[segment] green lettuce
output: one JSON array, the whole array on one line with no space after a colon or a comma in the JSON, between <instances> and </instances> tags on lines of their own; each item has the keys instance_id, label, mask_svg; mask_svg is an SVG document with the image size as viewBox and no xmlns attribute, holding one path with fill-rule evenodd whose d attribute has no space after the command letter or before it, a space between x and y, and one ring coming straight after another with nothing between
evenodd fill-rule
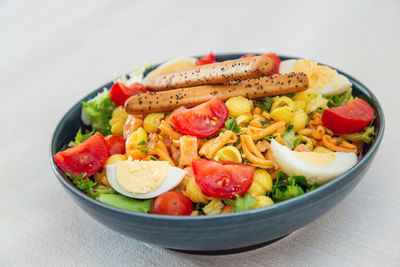
<instances>
[{"instance_id":1,"label":"green lettuce","mask_svg":"<svg viewBox=\"0 0 400 267\"><path fill-rule=\"evenodd\" d=\"M240 128L237 124L236 120L233 118L228 118L225 123L225 128L228 130L230 130L234 132L234 133L238 133L240 129Z\"/></svg>"},{"instance_id":2,"label":"green lettuce","mask_svg":"<svg viewBox=\"0 0 400 267\"><path fill-rule=\"evenodd\" d=\"M154 199L143 200L139 200L127 197L119 194L115 194L103 193L95 198L101 202L102 202L115 207L136 212L146 213L150 212Z\"/></svg>"},{"instance_id":3,"label":"green lettuce","mask_svg":"<svg viewBox=\"0 0 400 267\"><path fill-rule=\"evenodd\" d=\"M80 127L75 137L74 141L71 141L68 145L68 147L72 147L78 145L83 142L85 141L92 136L95 132L94 130L90 131L86 130L85 134L82 134L82 131Z\"/></svg>"},{"instance_id":4,"label":"green lettuce","mask_svg":"<svg viewBox=\"0 0 400 267\"><path fill-rule=\"evenodd\" d=\"M76 186L90 197L93 197L93 199L96 195L94 190L94 186L98 185L96 184L98 183L94 182L89 178L85 178L86 174L87 173L82 173L76 176L74 176L71 172L67 172L65 173L69 178Z\"/></svg>"},{"instance_id":5,"label":"green lettuce","mask_svg":"<svg viewBox=\"0 0 400 267\"><path fill-rule=\"evenodd\" d=\"M302 139L302 136L300 135L295 135L294 129L293 125L288 125L285 131L282 135L282 139L284 139L285 143L285 144L288 148L292 150L298 145L299 145Z\"/></svg>"},{"instance_id":6,"label":"green lettuce","mask_svg":"<svg viewBox=\"0 0 400 267\"><path fill-rule=\"evenodd\" d=\"M341 94L332 96L324 96L328 101L328 107L336 107L341 106L345 104L350 100L353 98L352 95L352 89L350 89Z\"/></svg>"},{"instance_id":7,"label":"green lettuce","mask_svg":"<svg viewBox=\"0 0 400 267\"><path fill-rule=\"evenodd\" d=\"M375 127L373 126L368 126L370 127L366 127L363 131L351 134L345 134L340 136L343 138L352 141L362 141L366 143L369 143L374 140L375 132Z\"/></svg>"},{"instance_id":8,"label":"green lettuce","mask_svg":"<svg viewBox=\"0 0 400 267\"><path fill-rule=\"evenodd\" d=\"M230 205L232 206L232 210L233 212L237 212L246 210L253 209L255 206L257 202L257 199L256 199L249 194L247 193L246 192L243 196L239 196L237 195L235 199L225 199L224 202L225 204Z\"/></svg>"},{"instance_id":9,"label":"green lettuce","mask_svg":"<svg viewBox=\"0 0 400 267\"><path fill-rule=\"evenodd\" d=\"M107 135L111 133L111 127L108 121L111 119L112 113L115 107L114 102L110 98L108 90L104 88L103 92L100 93L95 97L87 102L82 101L83 107L84 112L88 115L89 119L90 119L93 130L98 131L103 135Z\"/></svg>"},{"instance_id":10,"label":"green lettuce","mask_svg":"<svg viewBox=\"0 0 400 267\"><path fill-rule=\"evenodd\" d=\"M270 112L271 107L273 103L273 100L267 96L262 100L260 100L256 102L256 106L260 108L265 111Z\"/></svg>"}]
</instances>

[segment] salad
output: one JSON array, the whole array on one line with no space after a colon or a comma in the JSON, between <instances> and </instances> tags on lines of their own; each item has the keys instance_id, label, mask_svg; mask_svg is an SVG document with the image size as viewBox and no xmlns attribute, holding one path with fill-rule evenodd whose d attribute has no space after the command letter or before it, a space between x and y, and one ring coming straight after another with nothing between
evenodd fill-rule
<instances>
[{"instance_id":1,"label":"salad","mask_svg":"<svg viewBox=\"0 0 400 267\"><path fill-rule=\"evenodd\" d=\"M373 141L376 133L373 123L375 117L373 108L365 101L352 95L352 84L347 78L331 68L306 59L292 59L283 61L274 53L257 56L249 54L234 60L216 62L215 55L211 54L199 59L185 57L169 61L156 67L148 66L115 80L111 88L106 88L94 98L82 103L82 121L87 126L77 131L75 139L70 141L63 149L54 155L55 162L77 187L89 196L109 205L136 212L170 215L186 215L197 216L223 214L265 207L302 195L338 177L354 166L362 154L364 146Z\"/></svg>"}]
</instances>

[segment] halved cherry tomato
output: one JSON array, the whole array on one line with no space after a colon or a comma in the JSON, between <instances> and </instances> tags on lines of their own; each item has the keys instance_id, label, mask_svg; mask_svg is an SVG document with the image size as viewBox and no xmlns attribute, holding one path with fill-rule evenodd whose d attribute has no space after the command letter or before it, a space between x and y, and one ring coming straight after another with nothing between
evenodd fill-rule
<instances>
[{"instance_id":1,"label":"halved cherry tomato","mask_svg":"<svg viewBox=\"0 0 400 267\"><path fill-rule=\"evenodd\" d=\"M105 137L105 141L106 141L109 148L110 155L119 154L125 154L125 139L121 136L113 134L112 135L108 135Z\"/></svg>"},{"instance_id":2,"label":"halved cherry tomato","mask_svg":"<svg viewBox=\"0 0 400 267\"><path fill-rule=\"evenodd\" d=\"M278 73L279 72L279 68L281 60L275 53L268 53L263 55L264 56L266 56L270 58L274 61L274 66L273 71L268 74L268 76L270 76Z\"/></svg>"},{"instance_id":3,"label":"halved cherry tomato","mask_svg":"<svg viewBox=\"0 0 400 267\"><path fill-rule=\"evenodd\" d=\"M141 84L139 83L134 83L128 86L120 82L117 82L111 87L110 92L110 96L111 100L118 106L120 105L124 106L125 102L130 96L149 91Z\"/></svg>"},{"instance_id":4,"label":"halved cherry tomato","mask_svg":"<svg viewBox=\"0 0 400 267\"><path fill-rule=\"evenodd\" d=\"M215 55L211 52L210 54L205 56L201 58L196 60L195 65L196 63L196 66L209 64L217 62L216 61Z\"/></svg>"},{"instance_id":5,"label":"halved cherry tomato","mask_svg":"<svg viewBox=\"0 0 400 267\"><path fill-rule=\"evenodd\" d=\"M358 98L353 101L344 105L337 107L333 107L327 110L324 110L322 117L323 126L324 126L332 131L336 134L348 134L357 132L361 130L367 126L372 119L374 115L374 109L372 109L368 103L361 99Z\"/></svg>"},{"instance_id":6,"label":"halved cherry tomato","mask_svg":"<svg viewBox=\"0 0 400 267\"><path fill-rule=\"evenodd\" d=\"M212 135L219 131L223 127L226 120L229 112L225 104L221 99L217 98L213 98L207 102L201 104L195 107L176 113L172 116L170 120L177 130L183 134L195 136L201 138L207 137Z\"/></svg>"},{"instance_id":7,"label":"halved cherry tomato","mask_svg":"<svg viewBox=\"0 0 400 267\"><path fill-rule=\"evenodd\" d=\"M169 191L162 194L156 198L151 209L151 213L155 214L174 215L190 215L193 210L193 205L190 199L180 192L176 191Z\"/></svg>"},{"instance_id":8,"label":"halved cherry tomato","mask_svg":"<svg viewBox=\"0 0 400 267\"><path fill-rule=\"evenodd\" d=\"M232 198L236 195L242 195L248 191L253 181L255 167L254 166L238 163L215 161L211 161L203 159L196 159L192 161L193 171L196 183L205 194L215 198L224 199Z\"/></svg>"},{"instance_id":9,"label":"halved cherry tomato","mask_svg":"<svg viewBox=\"0 0 400 267\"><path fill-rule=\"evenodd\" d=\"M102 135L98 131L94 135L82 143L76 146L57 153L54 155L54 159L63 172L70 172L75 176L85 172L87 178L93 175L101 168L102 168L110 154L109 149L107 143Z\"/></svg>"},{"instance_id":10,"label":"halved cherry tomato","mask_svg":"<svg viewBox=\"0 0 400 267\"><path fill-rule=\"evenodd\" d=\"M253 54L247 54L243 56L241 57L243 58L252 57L256 56Z\"/></svg>"}]
</instances>

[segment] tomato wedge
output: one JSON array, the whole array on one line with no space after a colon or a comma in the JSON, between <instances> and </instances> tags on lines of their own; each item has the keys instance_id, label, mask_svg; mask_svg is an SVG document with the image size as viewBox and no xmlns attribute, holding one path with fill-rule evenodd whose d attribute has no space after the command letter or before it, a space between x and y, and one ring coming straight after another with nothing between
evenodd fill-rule
<instances>
[{"instance_id":1,"label":"tomato wedge","mask_svg":"<svg viewBox=\"0 0 400 267\"><path fill-rule=\"evenodd\" d=\"M178 131L184 134L189 135L195 136L201 138L207 137L212 135L216 133L223 127L226 120L229 112L225 104L221 99L217 98L213 98L207 102L201 104L195 107L176 113L172 115L170 121Z\"/></svg>"},{"instance_id":2,"label":"tomato wedge","mask_svg":"<svg viewBox=\"0 0 400 267\"><path fill-rule=\"evenodd\" d=\"M125 154L125 139L121 136L113 134L112 135L108 135L105 137L105 141L106 141L109 148L110 155L119 154Z\"/></svg>"},{"instance_id":3,"label":"tomato wedge","mask_svg":"<svg viewBox=\"0 0 400 267\"><path fill-rule=\"evenodd\" d=\"M323 126L324 126L332 131L336 134L348 134L357 132L361 130L367 126L372 119L374 115L374 110L368 103L361 99L358 98L351 102L338 107L333 107L327 110L324 110L322 117Z\"/></svg>"},{"instance_id":4,"label":"tomato wedge","mask_svg":"<svg viewBox=\"0 0 400 267\"><path fill-rule=\"evenodd\" d=\"M82 143L76 146L57 153L54 155L54 159L63 172L71 172L75 176L85 172L87 178L93 175L101 168L102 168L110 154L109 153L109 149L107 143L102 135L98 131L94 135Z\"/></svg>"},{"instance_id":5,"label":"tomato wedge","mask_svg":"<svg viewBox=\"0 0 400 267\"><path fill-rule=\"evenodd\" d=\"M126 100L131 96L141 93L147 92L148 91L142 84L138 83L134 83L128 86L120 82L117 82L111 87L110 92L110 97L111 99L117 106L124 105Z\"/></svg>"},{"instance_id":6,"label":"tomato wedge","mask_svg":"<svg viewBox=\"0 0 400 267\"><path fill-rule=\"evenodd\" d=\"M227 199L235 197L237 195L242 195L248 191L253 181L255 167L253 166L240 163L225 162L219 161L211 161L203 159L196 159L192 161L193 172L196 182L202 191L209 196L221 199Z\"/></svg>"},{"instance_id":7,"label":"tomato wedge","mask_svg":"<svg viewBox=\"0 0 400 267\"><path fill-rule=\"evenodd\" d=\"M211 52L210 54L205 56L201 58L196 60L195 65L196 63L196 66L209 64L217 62L216 61L215 55Z\"/></svg>"},{"instance_id":8,"label":"tomato wedge","mask_svg":"<svg viewBox=\"0 0 400 267\"><path fill-rule=\"evenodd\" d=\"M279 68L281 60L275 53L268 53L263 55L264 56L266 56L272 59L274 63L273 71L268 74L268 76L270 76L278 73L279 72Z\"/></svg>"},{"instance_id":9,"label":"tomato wedge","mask_svg":"<svg viewBox=\"0 0 400 267\"><path fill-rule=\"evenodd\" d=\"M162 194L156 198L152 206L151 213L155 214L174 215L190 215L193 210L193 205L190 199L180 192L176 191L169 191Z\"/></svg>"}]
</instances>

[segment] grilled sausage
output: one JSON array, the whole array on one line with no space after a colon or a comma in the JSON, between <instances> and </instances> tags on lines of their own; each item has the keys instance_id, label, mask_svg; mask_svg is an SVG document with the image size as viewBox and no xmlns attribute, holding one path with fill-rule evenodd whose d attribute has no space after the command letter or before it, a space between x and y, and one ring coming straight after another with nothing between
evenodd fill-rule
<instances>
[{"instance_id":1,"label":"grilled sausage","mask_svg":"<svg viewBox=\"0 0 400 267\"><path fill-rule=\"evenodd\" d=\"M201 85L208 85L221 84L233 81L256 78L266 75L273 70L273 60L265 56L257 56L255 57L251 57L198 66L194 68L158 75L145 80L146 89L147 88L154 91L158 91L198 86Z\"/></svg>"},{"instance_id":2,"label":"grilled sausage","mask_svg":"<svg viewBox=\"0 0 400 267\"><path fill-rule=\"evenodd\" d=\"M251 99L261 98L267 96L272 96L299 92L307 89L309 86L307 75L303 73L290 73L241 81L235 84L213 85L209 85L185 88L156 92L147 92L132 96L126 101L125 106L126 111L131 114L138 114L156 112L162 112L172 110L179 106L192 107L207 101L215 97L225 100L231 97L238 96L242 96Z\"/></svg>"}]
</instances>

